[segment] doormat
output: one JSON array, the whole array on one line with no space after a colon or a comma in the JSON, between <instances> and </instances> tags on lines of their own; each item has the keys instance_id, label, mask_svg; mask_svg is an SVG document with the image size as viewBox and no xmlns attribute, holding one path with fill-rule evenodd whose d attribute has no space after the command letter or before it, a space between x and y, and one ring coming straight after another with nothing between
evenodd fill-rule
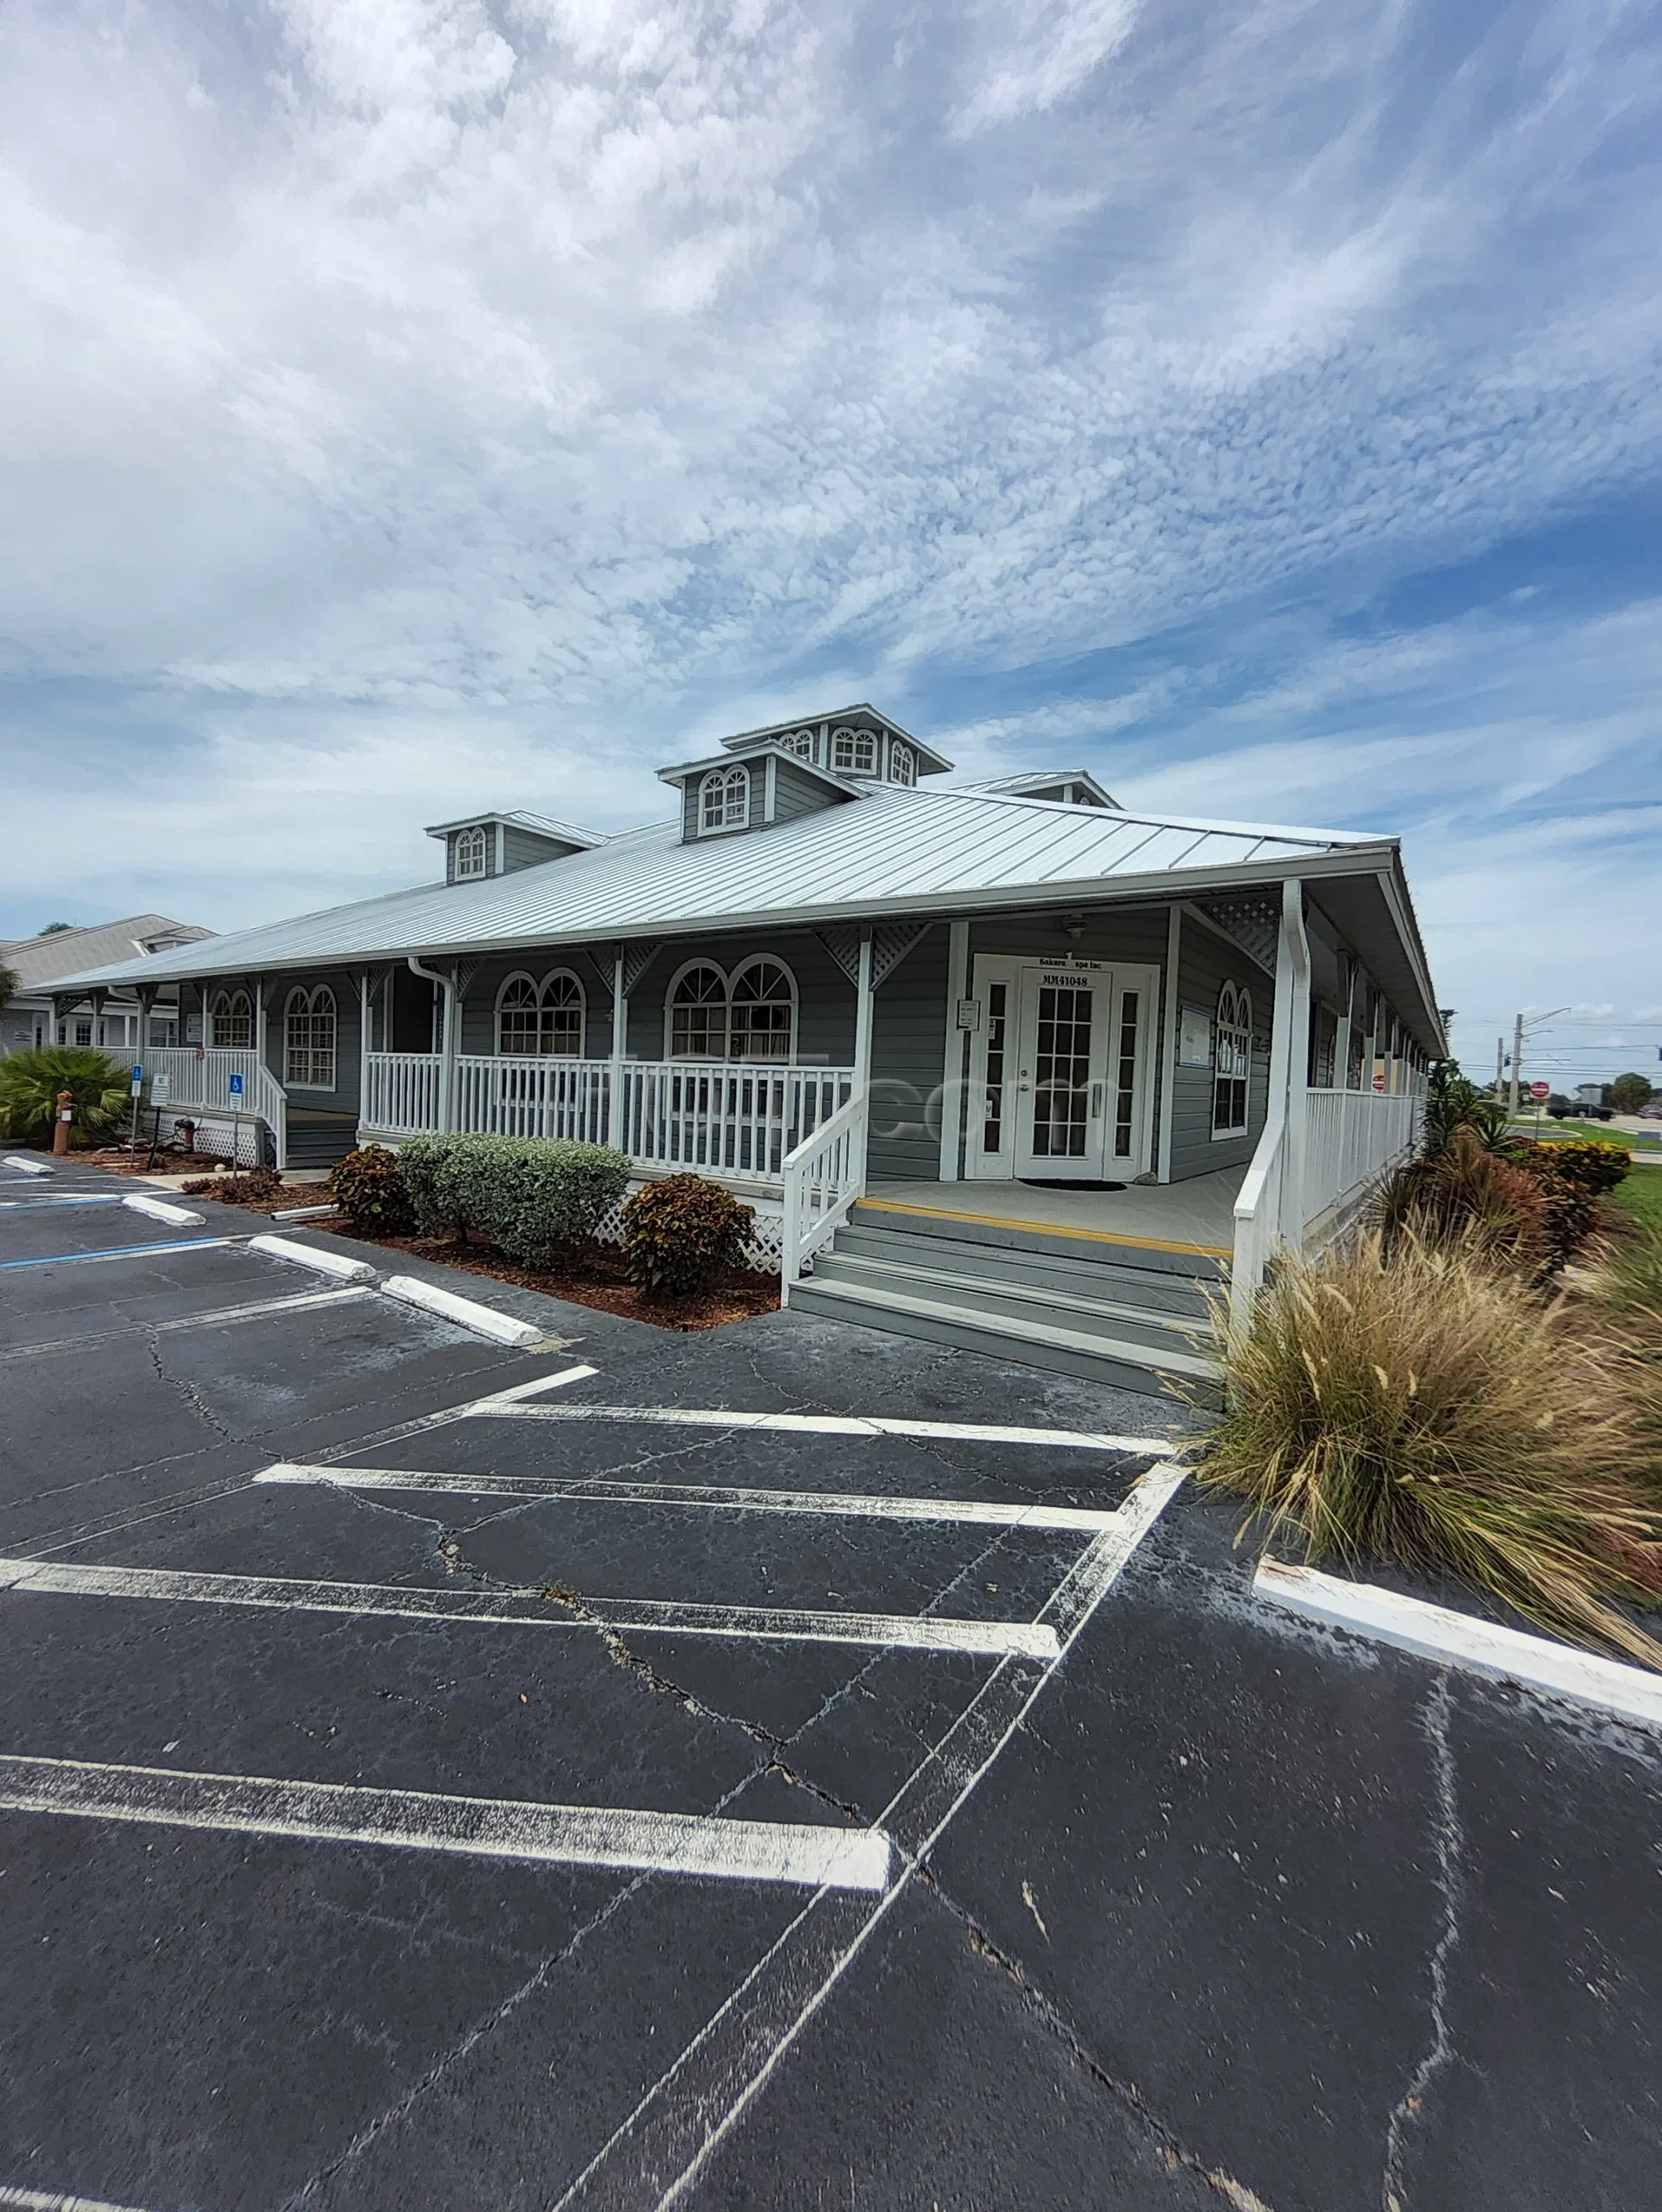
<instances>
[{"instance_id":1,"label":"doormat","mask_svg":"<svg viewBox=\"0 0 1662 2212\"><path fill-rule=\"evenodd\" d=\"M1127 1186L1124 1182L1061 1179L1020 1178L1024 1187L1097 1193L1123 1192Z\"/></svg>"}]
</instances>

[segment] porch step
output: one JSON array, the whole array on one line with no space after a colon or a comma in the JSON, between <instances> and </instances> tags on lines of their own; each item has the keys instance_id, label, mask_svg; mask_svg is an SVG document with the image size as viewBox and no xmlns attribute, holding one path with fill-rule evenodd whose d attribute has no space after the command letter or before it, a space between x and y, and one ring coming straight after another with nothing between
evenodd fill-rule
<instances>
[{"instance_id":1,"label":"porch step","mask_svg":"<svg viewBox=\"0 0 1662 2212\"><path fill-rule=\"evenodd\" d=\"M803 1311L1067 1373L1142 1393L1164 1394L1175 1385L1202 1405L1218 1402L1218 1369L1208 1353L1205 1291L1216 1284L1166 1268L1130 1265L1120 1255L1084 1261L1025 1233L996 1244L958 1236L876 1227L863 1207L790 1294L790 1305Z\"/></svg>"},{"instance_id":2,"label":"porch step","mask_svg":"<svg viewBox=\"0 0 1662 2212\"><path fill-rule=\"evenodd\" d=\"M287 1161L290 1168L307 1168L332 1166L356 1146L357 1116L349 1113L336 1114L315 1109L296 1109L291 1103L287 1112Z\"/></svg>"}]
</instances>

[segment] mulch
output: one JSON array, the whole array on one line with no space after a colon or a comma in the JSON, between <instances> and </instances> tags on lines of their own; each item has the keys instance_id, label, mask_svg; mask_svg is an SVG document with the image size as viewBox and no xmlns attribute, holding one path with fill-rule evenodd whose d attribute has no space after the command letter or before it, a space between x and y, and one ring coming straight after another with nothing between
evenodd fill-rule
<instances>
[{"instance_id":1,"label":"mulch","mask_svg":"<svg viewBox=\"0 0 1662 2212\"><path fill-rule=\"evenodd\" d=\"M576 1248L557 1268L532 1269L509 1260L492 1245L473 1241L376 1235L353 1226L344 1216L315 1218L306 1226L351 1236L418 1258L681 1333L703 1332L778 1310L780 1304L778 1277L742 1269L727 1271L702 1293L678 1297L649 1295L631 1284L620 1251L606 1244Z\"/></svg>"}]
</instances>

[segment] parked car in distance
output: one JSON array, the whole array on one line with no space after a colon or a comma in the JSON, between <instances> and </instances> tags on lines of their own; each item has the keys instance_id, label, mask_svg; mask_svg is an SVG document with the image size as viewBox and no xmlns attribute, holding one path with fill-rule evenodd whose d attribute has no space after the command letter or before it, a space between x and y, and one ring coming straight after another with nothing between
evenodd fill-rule
<instances>
[{"instance_id":1,"label":"parked car in distance","mask_svg":"<svg viewBox=\"0 0 1662 2212\"><path fill-rule=\"evenodd\" d=\"M1549 1103L1546 1110L1549 1117L1560 1121L1567 1119L1608 1122L1614 1118L1614 1109L1600 1104L1579 1104L1566 1103Z\"/></svg>"}]
</instances>

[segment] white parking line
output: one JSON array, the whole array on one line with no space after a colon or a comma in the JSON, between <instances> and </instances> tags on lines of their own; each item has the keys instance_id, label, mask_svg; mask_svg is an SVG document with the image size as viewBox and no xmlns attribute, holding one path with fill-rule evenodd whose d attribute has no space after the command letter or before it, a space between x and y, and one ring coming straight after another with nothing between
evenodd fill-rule
<instances>
[{"instance_id":1,"label":"white parking line","mask_svg":"<svg viewBox=\"0 0 1662 2212\"><path fill-rule=\"evenodd\" d=\"M550 2212L658 2212L682 2202L704 2166L854 1961L1043 1691L1059 1661L1037 1668L1014 1657L1001 1662L963 1713L897 1792L880 1822L895 1846L892 1879L851 1934L845 1914L827 1915L821 1897L810 1900L639 2102ZM1116 1516L1117 1525L1088 1546L1040 1614L1055 1628L1064 1656L1184 1478L1184 1470L1167 1463L1146 1473Z\"/></svg>"},{"instance_id":2,"label":"white parking line","mask_svg":"<svg viewBox=\"0 0 1662 2212\"><path fill-rule=\"evenodd\" d=\"M1459 1665L1655 1726L1662 1726L1662 1676L1643 1667L1618 1662L1381 1587L1265 1556L1254 1573L1254 1595L1321 1623L1384 1642L1435 1662Z\"/></svg>"},{"instance_id":3,"label":"white parking line","mask_svg":"<svg viewBox=\"0 0 1662 2212\"><path fill-rule=\"evenodd\" d=\"M100 2200L91 2200L80 2196L0 2186L0 2207L18 2208L18 2212L137 2212L135 2208L120 2206Z\"/></svg>"},{"instance_id":4,"label":"white parking line","mask_svg":"<svg viewBox=\"0 0 1662 2212\"><path fill-rule=\"evenodd\" d=\"M158 1600L367 1616L385 1616L578 1630L594 1624L729 1638L829 1643L985 1654L1019 1653L1042 1660L1055 1656L1058 1648L1054 1629L1040 1624L953 1618L583 1598L580 1611L568 1611L545 1590L528 1586L500 1592L226 1575L172 1570L53 1564L32 1559L0 1557L0 1592Z\"/></svg>"},{"instance_id":5,"label":"white parking line","mask_svg":"<svg viewBox=\"0 0 1662 2212\"><path fill-rule=\"evenodd\" d=\"M354 1286L341 1288L304 1293L220 1309L150 1321L137 1322L73 1337L0 1349L0 1364L65 1351L80 1351L127 1336L156 1334L258 1320L285 1313L304 1312L372 1298L376 1294L371 1286Z\"/></svg>"},{"instance_id":6,"label":"white parking line","mask_svg":"<svg viewBox=\"0 0 1662 2212\"><path fill-rule=\"evenodd\" d=\"M333 1464L277 1462L251 1477L254 1484L317 1484L352 1489L558 1500L590 1500L615 1504L670 1506L1010 1527L1098 1533L1118 1525L1115 1510L958 1499L606 1481L601 1478L525 1477L350 1467Z\"/></svg>"},{"instance_id":7,"label":"white parking line","mask_svg":"<svg viewBox=\"0 0 1662 2212\"><path fill-rule=\"evenodd\" d=\"M543 1864L583 1865L844 1891L882 1891L888 1883L889 1843L881 1832L617 1808L580 1807L14 1756L0 1756L0 1808L318 1841L346 1842Z\"/></svg>"},{"instance_id":8,"label":"white parking line","mask_svg":"<svg viewBox=\"0 0 1662 2212\"><path fill-rule=\"evenodd\" d=\"M884 1437L1041 1446L1168 1457L1183 1447L1168 1437L1129 1436L1038 1427L979 1425L901 1419L742 1411L716 1408L573 1405L546 1407L481 1402L475 1413L532 1420L674 1425L850 1437Z\"/></svg>"}]
</instances>

